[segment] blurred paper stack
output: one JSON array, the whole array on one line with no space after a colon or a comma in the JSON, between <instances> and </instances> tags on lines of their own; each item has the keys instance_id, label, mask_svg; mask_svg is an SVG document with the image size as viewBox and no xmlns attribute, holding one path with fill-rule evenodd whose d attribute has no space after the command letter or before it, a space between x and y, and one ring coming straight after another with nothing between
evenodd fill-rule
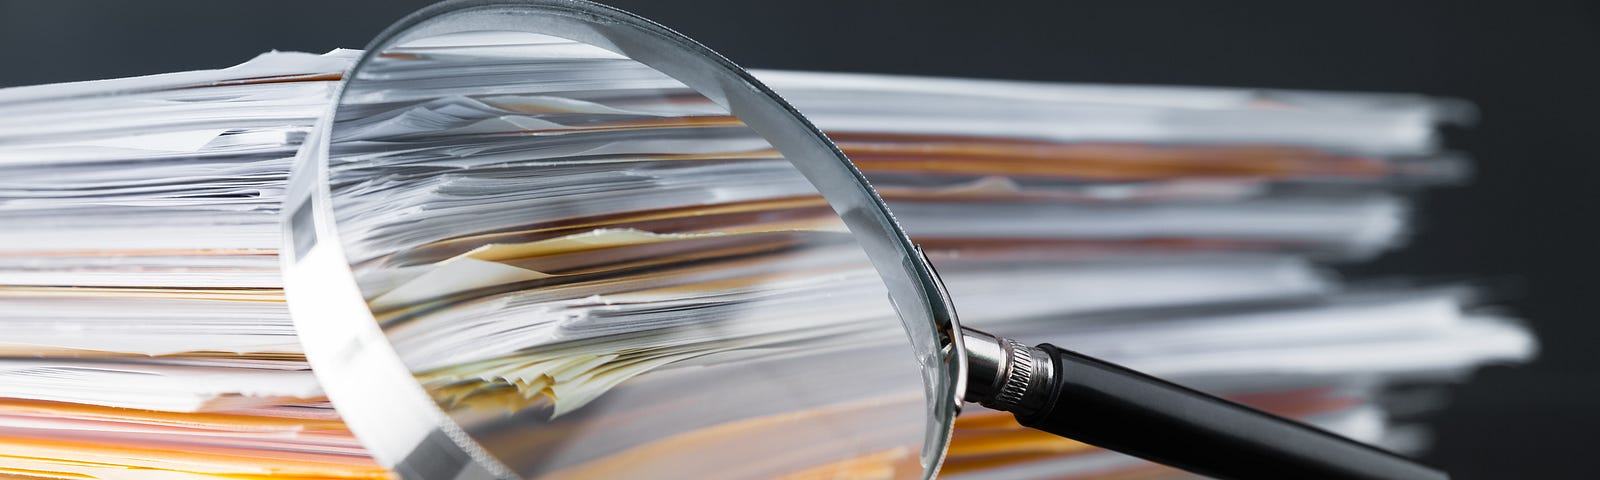
<instances>
[{"instance_id":1,"label":"blurred paper stack","mask_svg":"<svg viewBox=\"0 0 1600 480\"><path fill-rule=\"evenodd\" d=\"M1469 106L1408 95L1333 94L1198 88L1094 86L794 72L756 72L838 143L870 179L914 238L928 249L953 294L963 322L1017 338L1048 341L1324 426L1352 437L1404 449L1422 448L1426 435L1390 420L1390 410L1428 408L1431 402L1392 403L1390 386L1456 382L1482 363L1526 361L1536 349L1526 329L1483 308L1469 285L1345 282L1330 267L1404 246L1411 191L1466 179L1466 164L1437 146L1438 125L1468 118ZM327 105L353 51L322 55L271 52L232 69L0 90L0 398L0 474L50 478L384 478L328 405L302 357L280 293L277 269L278 209L292 156ZM944 475L999 478L1126 478L1176 474L1149 464L1020 428L1007 416L970 406L960 419ZM472 135L549 127L549 123L499 94L488 100L397 111L427 122L376 125ZM890 475L906 458L889 456L799 472L798 477ZM627 246L648 245L662 232L625 233ZM495 184L462 184L493 198ZM749 175L749 171L708 169L702 175ZM459 309L447 321L476 315ZM451 241L449 231L425 241ZM399 234L433 235L420 227Z\"/></svg>"},{"instance_id":2,"label":"blurred paper stack","mask_svg":"<svg viewBox=\"0 0 1600 480\"><path fill-rule=\"evenodd\" d=\"M955 299L962 322L1015 338L1046 341L1310 422L1354 438L1413 453L1426 447L1426 431L1390 420L1438 407L1445 393L1422 386L1461 380L1479 364L1527 361L1537 348L1526 328L1486 307L1471 284L1421 284L1404 278L1343 282L1334 268L1404 246L1412 216L1410 196L1424 188L1467 181L1468 164L1438 145L1441 125L1471 121L1474 110L1463 102L1412 95L1303 92L1211 88L1106 86L795 72L761 72L757 75L825 130L867 175L915 240L928 249ZM1043 478L1173 474L1141 462L1024 430L1003 414L964 412L944 474L991 478ZM1405 385L1407 395L1391 395L1393 385Z\"/></svg>"},{"instance_id":3,"label":"blurred paper stack","mask_svg":"<svg viewBox=\"0 0 1600 480\"><path fill-rule=\"evenodd\" d=\"M318 55L273 52L231 69L0 90L0 357L0 476L59 478L383 478L389 473L377 468L326 401L303 358L283 304L275 252L280 235L277 214L290 160L325 105L350 58L349 51Z\"/></svg>"}]
</instances>

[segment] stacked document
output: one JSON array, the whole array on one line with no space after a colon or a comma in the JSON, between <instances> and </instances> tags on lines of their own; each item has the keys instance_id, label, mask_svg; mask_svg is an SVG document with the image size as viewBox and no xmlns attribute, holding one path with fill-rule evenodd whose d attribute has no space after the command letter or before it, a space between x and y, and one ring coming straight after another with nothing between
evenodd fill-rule
<instances>
[{"instance_id":1,"label":"stacked document","mask_svg":"<svg viewBox=\"0 0 1600 480\"><path fill-rule=\"evenodd\" d=\"M1529 360L1537 347L1527 329L1485 305L1472 284L1425 284L1399 279L1341 279L1336 267L1404 247L1415 190L1467 180L1467 163L1438 146L1438 125L1470 120L1470 106L1421 96L1052 84L758 70L756 74L830 135L866 175L940 270L964 323L1012 337L1078 350L1390 448L1416 451L1428 438L1389 402L1393 385L1439 385L1462 380L1478 365ZM853 370L861 379L911 358L882 358L883 286L824 202L765 144L710 103L634 104L593 95L577 101L534 86L433 92L449 72L403 71L404 75L345 94L362 114L340 119L336 154L354 158L330 180L347 195L339 225L369 305L417 378L468 429L534 413L559 426L598 410L645 412L664 405L627 405L634 398L673 399L674 405L720 400L691 386L719 383L717 367L785 361L749 353L848 337L853 343L807 360L818 372ZM328 404L303 357L281 293L276 259L282 198L293 156L321 119L356 51L320 55L272 52L230 69L0 90L0 405L0 474L34 478L387 478ZM883 390L917 378L836 385L797 375L786 390L736 392L735 406L692 419L719 426L692 431L671 415L633 417L627 432L580 432L560 440L565 452L582 451L560 474L610 477L690 449L726 451L729 475L896 478L921 474L916 451L893 442L832 447L820 431L798 463L760 462L739 454L760 433L807 434L784 428L816 387L879 394L873 401L798 412L814 420L845 419L868 431L922 430L921 391ZM1154 478L1183 473L1022 428L1006 414L969 406L961 416L941 475L965 478ZM578 149L550 131L617 136L652 133L649 151ZM557 174L522 175L504 165L573 159ZM664 127L728 129L715 141L674 139ZM681 88L640 72L618 71L639 89ZM407 195L370 180L379 170L424 192ZM605 119L603 131L570 121L578 114ZM715 326L716 338L696 337L687 324ZM539 136L542 149L520 148Z\"/></svg>"},{"instance_id":2,"label":"stacked document","mask_svg":"<svg viewBox=\"0 0 1600 480\"><path fill-rule=\"evenodd\" d=\"M1173 87L1131 87L773 71L756 74L825 130L866 174L943 275L964 323L1023 340L1051 342L1389 448L1414 452L1426 447L1426 431L1414 425L1390 417L1389 385L1436 385L1460 379L1483 363L1525 361L1536 348L1525 326L1484 305L1473 284L1421 284L1400 279L1341 280L1336 267L1404 246L1414 193L1424 187L1464 183L1469 170L1465 159L1440 149L1438 126L1473 120L1470 104L1418 96ZM960 420L944 475L998 478L1046 478L1173 474L1143 462L1023 429L1005 414L967 411Z\"/></svg>"},{"instance_id":3,"label":"stacked document","mask_svg":"<svg viewBox=\"0 0 1600 480\"><path fill-rule=\"evenodd\" d=\"M276 258L279 206L291 158L323 110L353 52L322 55L271 53L230 69L0 90L0 324L0 476L34 478L386 478L328 404L303 357L283 302Z\"/></svg>"}]
</instances>

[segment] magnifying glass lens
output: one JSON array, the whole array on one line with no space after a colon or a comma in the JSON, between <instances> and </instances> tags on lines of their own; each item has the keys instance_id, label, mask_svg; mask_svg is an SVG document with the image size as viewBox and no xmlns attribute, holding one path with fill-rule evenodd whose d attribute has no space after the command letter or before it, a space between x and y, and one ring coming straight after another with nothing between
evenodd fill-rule
<instances>
[{"instance_id":1,"label":"magnifying glass lens","mask_svg":"<svg viewBox=\"0 0 1600 480\"><path fill-rule=\"evenodd\" d=\"M924 475L923 451L943 449L945 419L930 419L927 376L877 269L841 214L797 165L817 158L794 158L769 139L773 131L733 113L755 90L747 85L690 79L716 88L696 88L640 58L670 54L633 51L629 37L578 16L532 21L515 11L481 10L443 16L388 36L348 78L327 134L325 181L332 228L367 309L407 373L449 420L450 441L499 475L622 478L769 477L807 473ZM418 463L415 452L400 451L390 461Z\"/></svg>"}]
</instances>

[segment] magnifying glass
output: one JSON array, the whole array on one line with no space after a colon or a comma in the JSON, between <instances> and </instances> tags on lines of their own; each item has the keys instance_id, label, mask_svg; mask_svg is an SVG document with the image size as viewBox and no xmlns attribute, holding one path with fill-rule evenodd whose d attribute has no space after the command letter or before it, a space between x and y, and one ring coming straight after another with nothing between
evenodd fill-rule
<instances>
[{"instance_id":1,"label":"magnifying glass","mask_svg":"<svg viewBox=\"0 0 1600 480\"><path fill-rule=\"evenodd\" d=\"M675 32L625 12L585 1L453 1L416 12L381 34L350 73L324 125L297 158L286 205L285 283L296 328L327 395L376 459L408 479L583 477L619 478L928 477L936 476L963 401L1012 412L1023 425L1207 475L1226 478L1442 478L1446 475L1386 452L1049 345L1032 346L962 327L937 275L848 158L797 112L731 62Z\"/></svg>"}]
</instances>

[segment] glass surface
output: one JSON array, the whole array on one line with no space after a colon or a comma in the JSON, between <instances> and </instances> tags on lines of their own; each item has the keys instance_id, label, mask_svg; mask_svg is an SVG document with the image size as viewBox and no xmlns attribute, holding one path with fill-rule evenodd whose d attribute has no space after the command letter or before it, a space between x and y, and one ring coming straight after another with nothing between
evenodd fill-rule
<instances>
[{"instance_id":1,"label":"glass surface","mask_svg":"<svg viewBox=\"0 0 1600 480\"><path fill-rule=\"evenodd\" d=\"M864 211L860 199L876 200L862 184L852 207L818 190L818 168L801 163L838 161L834 158L785 158L784 139L773 140L734 112L750 93L699 90L639 59L618 53L623 39L606 35L607 48L513 25L530 25L517 9L487 9L422 23L379 44L350 75L327 134L326 186L336 234L365 303L401 362L443 412L488 456L518 476L766 478L797 474L922 478L942 453L952 415L949 380L924 306L917 305L903 324L885 282L912 276L910 257L880 258L886 240L862 236L861 227L894 228L880 208ZM885 261L904 269L883 274Z\"/></svg>"}]
</instances>

